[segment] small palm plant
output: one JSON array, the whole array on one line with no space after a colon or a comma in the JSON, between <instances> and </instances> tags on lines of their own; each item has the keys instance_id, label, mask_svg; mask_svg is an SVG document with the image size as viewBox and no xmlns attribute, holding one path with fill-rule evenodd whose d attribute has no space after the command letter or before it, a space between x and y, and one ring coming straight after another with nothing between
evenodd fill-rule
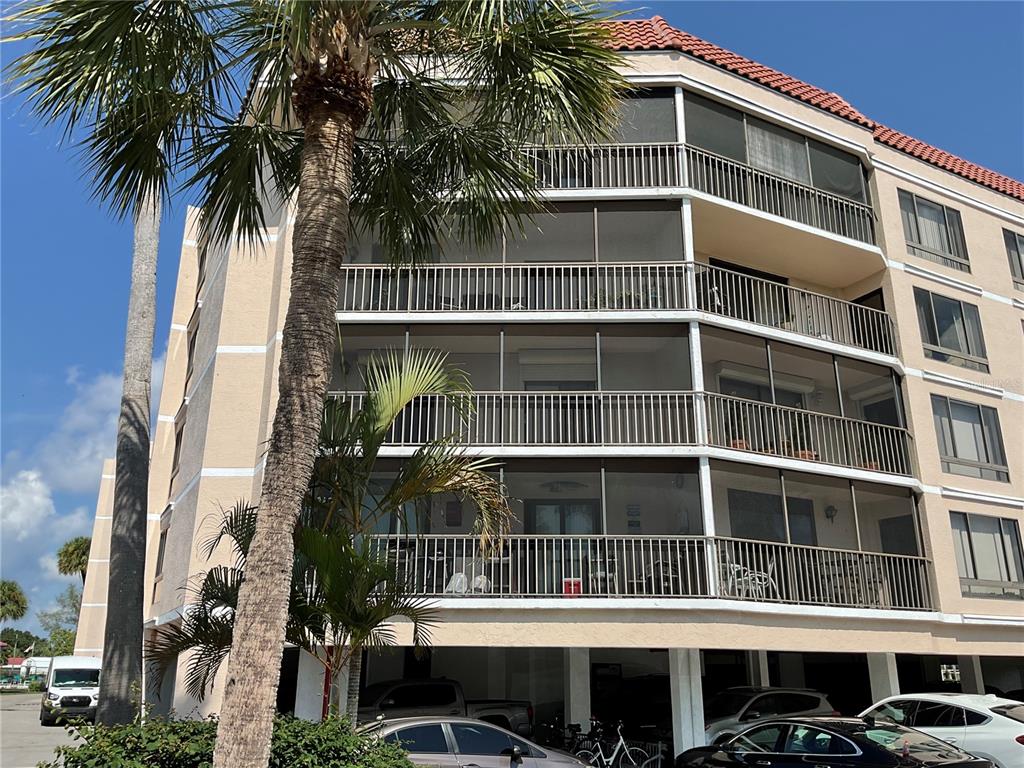
<instances>
[{"instance_id":1,"label":"small palm plant","mask_svg":"<svg viewBox=\"0 0 1024 768\"><path fill-rule=\"evenodd\" d=\"M405 571L366 536L388 515L401 519L418 503L436 494L453 493L471 499L479 511L476 523L483 545L501 538L509 529L513 518L501 484L493 475L491 461L467 456L453 435L444 435L419 447L384 488L376 470L379 452L396 420L416 398L427 394L447 398L468 417L468 381L463 373L448 366L444 353L412 349L402 357L393 352L371 359L365 378L368 391L362 400L342 397L329 400L325 407L318 460L294 536L295 550L285 640L319 658L332 682L336 671L349 666L348 713L356 715L362 650L395 644L394 617L410 619L414 647L429 645L430 629L437 619L428 601L412 592ZM189 604L179 624L160 627L146 648L157 672L152 682L158 687L167 669L181 653L189 653L183 681L190 696L202 699L231 648L238 597L257 524L257 508L241 500L224 514L215 534L205 544L207 558L229 547L231 564L215 566L194 579ZM340 699L340 692L332 689L331 701Z\"/></svg>"},{"instance_id":2,"label":"small palm plant","mask_svg":"<svg viewBox=\"0 0 1024 768\"><path fill-rule=\"evenodd\" d=\"M88 567L91 544L91 537L79 536L66 542L58 551L57 564L58 572L64 575L79 574L84 586Z\"/></svg>"}]
</instances>

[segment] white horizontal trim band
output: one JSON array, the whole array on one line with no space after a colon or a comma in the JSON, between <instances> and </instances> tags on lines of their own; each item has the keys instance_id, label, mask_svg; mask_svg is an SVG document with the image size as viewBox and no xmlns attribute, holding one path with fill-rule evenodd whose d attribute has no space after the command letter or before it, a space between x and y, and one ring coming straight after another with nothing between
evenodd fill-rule
<instances>
[{"instance_id":1,"label":"white horizontal trim band","mask_svg":"<svg viewBox=\"0 0 1024 768\"><path fill-rule=\"evenodd\" d=\"M91 603L83 602L80 607L87 608L95 608L106 607L107 603Z\"/></svg>"},{"instance_id":2,"label":"white horizontal trim band","mask_svg":"<svg viewBox=\"0 0 1024 768\"><path fill-rule=\"evenodd\" d=\"M101 474L101 479L115 479L116 475L112 474Z\"/></svg>"},{"instance_id":3,"label":"white horizontal trim band","mask_svg":"<svg viewBox=\"0 0 1024 768\"><path fill-rule=\"evenodd\" d=\"M1024 509L1024 498L980 492L946 486L942 486L939 491L940 495L946 498Z\"/></svg>"},{"instance_id":4,"label":"white horizontal trim band","mask_svg":"<svg viewBox=\"0 0 1024 768\"><path fill-rule=\"evenodd\" d=\"M109 563L111 559L107 558L89 558L88 561L90 563Z\"/></svg>"},{"instance_id":5,"label":"white horizontal trim band","mask_svg":"<svg viewBox=\"0 0 1024 768\"><path fill-rule=\"evenodd\" d=\"M182 244L188 247L193 247L197 246L197 240L193 239L183 239Z\"/></svg>"},{"instance_id":6,"label":"white horizontal trim band","mask_svg":"<svg viewBox=\"0 0 1024 768\"><path fill-rule=\"evenodd\" d=\"M181 324L177 323L173 323L169 326L171 331L182 332L187 332L188 329L186 325Z\"/></svg>"},{"instance_id":7,"label":"white horizontal trim band","mask_svg":"<svg viewBox=\"0 0 1024 768\"><path fill-rule=\"evenodd\" d=\"M223 345L217 347L215 353L218 354L265 354L267 350L265 346L251 345Z\"/></svg>"}]
</instances>

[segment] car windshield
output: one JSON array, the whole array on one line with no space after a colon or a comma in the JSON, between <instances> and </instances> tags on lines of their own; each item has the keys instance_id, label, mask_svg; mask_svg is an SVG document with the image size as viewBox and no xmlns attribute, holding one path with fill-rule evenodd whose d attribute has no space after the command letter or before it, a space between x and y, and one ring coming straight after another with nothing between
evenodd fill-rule
<instances>
[{"instance_id":1,"label":"car windshield","mask_svg":"<svg viewBox=\"0 0 1024 768\"><path fill-rule=\"evenodd\" d=\"M964 754L955 747L948 743L929 736L922 732L894 724L876 722L854 729L853 733L862 737L894 753L907 757L914 757L925 762L952 757L959 757Z\"/></svg>"},{"instance_id":2,"label":"car windshield","mask_svg":"<svg viewBox=\"0 0 1024 768\"><path fill-rule=\"evenodd\" d=\"M1022 723L1024 723L1024 704L1008 704L991 707L991 711L998 714Z\"/></svg>"},{"instance_id":3,"label":"car windshield","mask_svg":"<svg viewBox=\"0 0 1024 768\"><path fill-rule=\"evenodd\" d=\"M59 669L54 671L53 679L51 685L54 687L93 687L98 685L99 673L99 669Z\"/></svg>"},{"instance_id":4,"label":"car windshield","mask_svg":"<svg viewBox=\"0 0 1024 768\"><path fill-rule=\"evenodd\" d=\"M750 699L750 694L744 693L726 691L715 695L710 699L705 707L705 717L709 719L716 719L729 717L737 714Z\"/></svg>"}]
</instances>

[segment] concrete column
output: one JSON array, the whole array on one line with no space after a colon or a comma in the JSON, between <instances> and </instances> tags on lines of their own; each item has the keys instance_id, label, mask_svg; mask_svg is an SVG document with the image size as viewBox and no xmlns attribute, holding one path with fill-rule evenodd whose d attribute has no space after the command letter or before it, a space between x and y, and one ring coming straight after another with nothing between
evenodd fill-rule
<instances>
[{"instance_id":1,"label":"concrete column","mask_svg":"<svg viewBox=\"0 0 1024 768\"><path fill-rule=\"evenodd\" d=\"M768 665L767 651L756 650L746 651L748 678L748 683L752 686L768 687L770 684Z\"/></svg>"},{"instance_id":2,"label":"concrete column","mask_svg":"<svg viewBox=\"0 0 1024 768\"><path fill-rule=\"evenodd\" d=\"M895 653L866 653L867 658L871 695L873 703L890 696L900 695L900 690Z\"/></svg>"},{"instance_id":3,"label":"concrete column","mask_svg":"<svg viewBox=\"0 0 1024 768\"><path fill-rule=\"evenodd\" d=\"M779 653L779 668L780 678L779 685L786 687L794 687L801 688L806 687L806 682L803 655L800 653L789 652Z\"/></svg>"},{"instance_id":4,"label":"concrete column","mask_svg":"<svg viewBox=\"0 0 1024 768\"><path fill-rule=\"evenodd\" d=\"M564 684L565 704L564 715L566 724L573 723L580 724L586 733L589 729L589 720L592 714L591 703L591 673L589 648L565 648L564 653Z\"/></svg>"},{"instance_id":5,"label":"concrete column","mask_svg":"<svg viewBox=\"0 0 1024 768\"><path fill-rule=\"evenodd\" d=\"M317 722L321 720L325 670L323 664L315 657L303 650L299 654L297 677L295 708L294 712L296 718Z\"/></svg>"},{"instance_id":6,"label":"concrete column","mask_svg":"<svg viewBox=\"0 0 1024 768\"><path fill-rule=\"evenodd\" d=\"M705 745L700 653L699 649L669 649L669 667L674 749L675 755L693 747Z\"/></svg>"},{"instance_id":7,"label":"concrete column","mask_svg":"<svg viewBox=\"0 0 1024 768\"><path fill-rule=\"evenodd\" d=\"M984 679L981 664L981 660L979 656L958 656L958 663L960 674L960 683L962 692L972 694L984 694Z\"/></svg>"}]
</instances>

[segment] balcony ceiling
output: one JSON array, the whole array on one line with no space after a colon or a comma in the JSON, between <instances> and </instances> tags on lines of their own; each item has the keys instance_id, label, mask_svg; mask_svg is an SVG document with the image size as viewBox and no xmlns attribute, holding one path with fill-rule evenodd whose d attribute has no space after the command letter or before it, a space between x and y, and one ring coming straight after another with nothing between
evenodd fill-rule
<instances>
[{"instance_id":1,"label":"balcony ceiling","mask_svg":"<svg viewBox=\"0 0 1024 768\"><path fill-rule=\"evenodd\" d=\"M882 255L873 247L806 230L792 224L774 220L750 211L702 199L694 198L693 204L694 249L715 257L830 288L845 288L883 269L884 264Z\"/></svg>"}]
</instances>

